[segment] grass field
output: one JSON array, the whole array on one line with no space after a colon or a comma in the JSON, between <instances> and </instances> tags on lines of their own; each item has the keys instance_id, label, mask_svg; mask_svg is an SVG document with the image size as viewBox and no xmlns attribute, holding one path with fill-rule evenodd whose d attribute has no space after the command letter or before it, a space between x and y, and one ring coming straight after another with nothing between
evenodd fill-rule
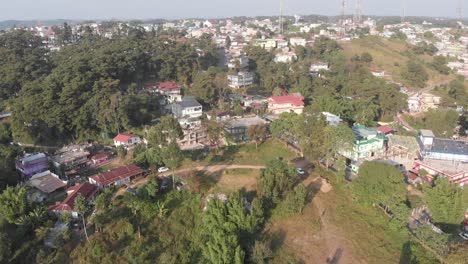
<instances>
[{"instance_id":1,"label":"grass field","mask_svg":"<svg viewBox=\"0 0 468 264\"><path fill-rule=\"evenodd\" d=\"M241 164L264 165L269 161L280 157L286 160L290 160L297 157L296 153L290 149L283 143L275 139L271 139L258 146L258 149L256 149L255 144L247 144L240 146L239 150L234 156L233 154L232 164Z\"/></svg>"},{"instance_id":2,"label":"grass field","mask_svg":"<svg viewBox=\"0 0 468 264\"><path fill-rule=\"evenodd\" d=\"M292 253L306 263L406 263L407 254L402 254L410 239L406 231L397 226L379 210L369 206L360 205L353 200L348 183L332 175L333 190L327 193L316 193L312 198L312 202L307 205L302 214L289 217L277 217L272 219L268 226L268 232L272 237L278 248ZM318 174L314 173L310 177L318 177Z\"/></svg>"},{"instance_id":3,"label":"grass field","mask_svg":"<svg viewBox=\"0 0 468 264\"><path fill-rule=\"evenodd\" d=\"M261 172L257 170L239 169L234 169L232 170L227 170L222 173L217 180L217 184L213 189L214 192L229 193L234 192L238 190L243 189L247 191L252 191L256 190L257 186L257 180Z\"/></svg>"},{"instance_id":4,"label":"grass field","mask_svg":"<svg viewBox=\"0 0 468 264\"><path fill-rule=\"evenodd\" d=\"M411 58L404 52L409 49L405 41L389 40L376 37L367 37L365 38L355 39L350 42L341 44L344 50L344 53L347 59L351 59L351 57L357 54L359 55L366 51L371 54L373 58L372 66L380 70L384 70L386 74L391 76L390 78L394 81L402 83L406 85L405 81L401 79L400 75L401 69L405 66L407 61ZM453 75L444 75L440 74L423 64L429 76L428 85L436 84L453 78ZM424 62L432 62L432 57L428 56L417 56L415 55L413 59L419 60L424 63Z\"/></svg>"},{"instance_id":5,"label":"grass field","mask_svg":"<svg viewBox=\"0 0 468 264\"><path fill-rule=\"evenodd\" d=\"M222 148L216 152L212 152L204 156L196 153L185 159L181 167L191 167L199 165L213 165L220 164L227 165L231 164L242 165L265 165L268 161L279 158L279 157L289 161L290 160L297 157L296 153L290 149L282 142L276 139L272 138L259 145L257 150L254 143L249 143L238 145L233 145Z\"/></svg>"}]
</instances>

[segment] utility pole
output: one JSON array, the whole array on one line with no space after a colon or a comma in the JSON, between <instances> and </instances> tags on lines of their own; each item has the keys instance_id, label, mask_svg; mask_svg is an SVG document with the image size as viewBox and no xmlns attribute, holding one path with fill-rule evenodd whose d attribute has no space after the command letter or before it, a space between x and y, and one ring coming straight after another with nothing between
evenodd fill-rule
<instances>
[{"instance_id":1,"label":"utility pole","mask_svg":"<svg viewBox=\"0 0 468 264\"><path fill-rule=\"evenodd\" d=\"M354 22L359 24L360 23L362 22L362 0L356 0L355 12L354 17Z\"/></svg>"}]
</instances>

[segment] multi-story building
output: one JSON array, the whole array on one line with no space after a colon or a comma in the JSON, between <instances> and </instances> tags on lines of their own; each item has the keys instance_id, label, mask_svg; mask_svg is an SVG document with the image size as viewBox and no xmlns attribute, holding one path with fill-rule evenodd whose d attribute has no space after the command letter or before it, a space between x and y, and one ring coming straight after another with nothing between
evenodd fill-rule
<instances>
[{"instance_id":1,"label":"multi-story building","mask_svg":"<svg viewBox=\"0 0 468 264\"><path fill-rule=\"evenodd\" d=\"M248 86L253 84L254 82L254 77L253 73L249 72L238 72L240 73L229 75L227 76L228 80L228 85L233 88L238 88Z\"/></svg>"},{"instance_id":2,"label":"multi-story building","mask_svg":"<svg viewBox=\"0 0 468 264\"><path fill-rule=\"evenodd\" d=\"M352 172L357 173L361 164L367 160L373 160L381 158L385 151L387 138L382 134L375 129L360 125L355 125L352 129L356 137L350 150L339 150L340 154L347 158L347 166Z\"/></svg>"},{"instance_id":3,"label":"multi-story building","mask_svg":"<svg viewBox=\"0 0 468 264\"><path fill-rule=\"evenodd\" d=\"M53 166L54 166L55 172L61 176L69 175L74 173L73 170L86 167L89 160L88 159L90 152L86 150L86 146L78 145L71 145L62 148L55 153L55 155L50 157L50 160Z\"/></svg>"},{"instance_id":4,"label":"multi-story building","mask_svg":"<svg viewBox=\"0 0 468 264\"><path fill-rule=\"evenodd\" d=\"M171 105L172 111L173 116L179 120L179 122L190 119L199 119L202 115L203 114L202 105L196 100L192 97L185 97L181 99L183 100L182 101L176 102Z\"/></svg>"},{"instance_id":5,"label":"multi-story building","mask_svg":"<svg viewBox=\"0 0 468 264\"><path fill-rule=\"evenodd\" d=\"M27 154L18 158L15 163L17 169L23 177L28 178L29 178L35 174L43 172L48 170L49 166L49 162L47 156L43 153L37 153L39 154L30 155L32 154Z\"/></svg>"}]
</instances>

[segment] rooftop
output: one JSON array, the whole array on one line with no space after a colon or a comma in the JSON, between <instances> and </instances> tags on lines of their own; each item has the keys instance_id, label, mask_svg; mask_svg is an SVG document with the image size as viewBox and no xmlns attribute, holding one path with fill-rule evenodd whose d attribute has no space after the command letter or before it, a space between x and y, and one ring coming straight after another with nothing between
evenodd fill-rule
<instances>
[{"instance_id":1,"label":"rooftop","mask_svg":"<svg viewBox=\"0 0 468 264\"><path fill-rule=\"evenodd\" d=\"M119 142L126 142L124 143L128 142L129 139L136 137L138 137L137 135L131 134L119 134L112 140Z\"/></svg>"},{"instance_id":2,"label":"rooftop","mask_svg":"<svg viewBox=\"0 0 468 264\"><path fill-rule=\"evenodd\" d=\"M249 127L255 125L260 125L267 124L267 121L264 120L257 116L254 116L252 117L237 118L235 119L229 120L226 125L230 127Z\"/></svg>"},{"instance_id":3,"label":"rooftop","mask_svg":"<svg viewBox=\"0 0 468 264\"><path fill-rule=\"evenodd\" d=\"M422 129L420 130L420 134L424 137L435 137L434 133L430 130Z\"/></svg>"},{"instance_id":4,"label":"rooftop","mask_svg":"<svg viewBox=\"0 0 468 264\"><path fill-rule=\"evenodd\" d=\"M24 164L36 161L37 160L45 159L46 157L47 156L43 153L37 153L39 154L28 155L20 159Z\"/></svg>"},{"instance_id":5,"label":"rooftop","mask_svg":"<svg viewBox=\"0 0 468 264\"><path fill-rule=\"evenodd\" d=\"M425 159L422 161L417 161L420 163L428 165L430 167L443 172L450 175L455 175L462 172L468 172L468 163L459 162L453 161L442 160L430 159Z\"/></svg>"},{"instance_id":6,"label":"rooftop","mask_svg":"<svg viewBox=\"0 0 468 264\"><path fill-rule=\"evenodd\" d=\"M442 152L456 153L468 155L468 142L459 141L448 139L434 138L433 143L431 150L433 151Z\"/></svg>"},{"instance_id":7,"label":"rooftop","mask_svg":"<svg viewBox=\"0 0 468 264\"><path fill-rule=\"evenodd\" d=\"M355 125L357 126L353 126L352 130L356 137L362 138L366 138L370 136L375 136L378 134L376 129L365 127L367 126Z\"/></svg>"},{"instance_id":8,"label":"rooftop","mask_svg":"<svg viewBox=\"0 0 468 264\"><path fill-rule=\"evenodd\" d=\"M268 102L270 103L277 104L292 104L298 106L304 106L304 101L303 103L304 98L303 96L295 95L287 95L283 96L272 96L268 98Z\"/></svg>"},{"instance_id":9,"label":"rooftop","mask_svg":"<svg viewBox=\"0 0 468 264\"><path fill-rule=\"evenodd\" d=\"M98 187L95 185L89 183L86 183L74 186L73 186L67 189L68 196L64 199L61 203L49 206L49 210L57 210L72 211L74 206L74 204L76 197L80 194L87 200L91 199L98 191Z\"/></svg>"},{"instance_id":10,"label":"rooftop","mask_svg":"<svg viewBox=\"0 0 468 264\"><path fill-rule=\"evenodd\" d=\"M37 189L45 193L50 193L58 189L65 187L67 183L64 181L60 180L58 176L54 174L49 171L44 171L46 172L39 173L34 175L30 180L26 182L27 185Z\"/></svg>"},{"instance_id":11,"label":"rooftop","mask_svg":"<svg viewBox=\"0 0 468 264\"><path fill-rule=\"evenodd\" d=\"M134 165L130 165L126 166L122 166L104 173L95 175L90 177L92 179L98 183L103 186L107 186L111 184L120 180L136 176L143 173L143 172L138 166Z\"/></svg>"},{"instance_id":12,"label":"rooftop","mask_svg":"<svg viewBox=\"0 0 468 264\"><path fill-rule=\"evenodd\" d=\"M184 108L197 107L201 107L201 105L198 101L191 97L187 98L185 98L181 101L174 103Z\"/></svg>"}]
</instances>

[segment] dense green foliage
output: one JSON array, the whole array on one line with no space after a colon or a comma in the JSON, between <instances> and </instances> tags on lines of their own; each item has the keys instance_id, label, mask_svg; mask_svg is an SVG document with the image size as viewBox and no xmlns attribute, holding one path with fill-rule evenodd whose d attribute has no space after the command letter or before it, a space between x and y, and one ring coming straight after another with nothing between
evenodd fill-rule
<instances>
[{"instance_id":1,"label":"dense green foliage","mask_svg":"<svg viewBox=\"0 0 468 264\"><path fill-rule=\"evenodd\" d=\"M151 95L136 93L146 80L176 80L182 84L190 84L198 70L216 64L217 58L210 58L204 61L208 55L213 56L213 48L210 40L202 39L197 44L206 48L206 55L199 57L191 43L180 43L165 39L159 39L143 33L131 34L113 39L102 39L96 36L90 36L75 44L64 46L58 52L47 52L42 46L40 40L27 32L15 31L0 36L0 54L5 62L0 69L0 93L4 99L10 99L13 94L17 95L10 105L15 114L12 124L12 130L15 137L20 140L34 142L47 142L53 138L55 143L72 139L92 139L115 134L122 129L129 129L143 125L159 114L159 104L157 98Z\"/></svg>"},{"instance_id":2,"label":"dense green foliage","mask_svg":"<svg viewBox=\"0 0 468 264\"><path fill-rule=\"evenodd\" d=\"M463 219L464 213L468 204L468 190L465 188L461 188L451 183L446 178L438 177L435 181L435 186L433 187L426 185L423 190L428 207L432 215L434 222L438 224L448 231L456 231L458 226Z\"/></svg>"},{"instance_id":3,"label":"dense green foliage","mask_svg":"<svg viewBox=\"0 0 468 264\"><path fill-rule=\"evenodd\" d=\"M401 171L400 171L393 166L388 164L377 162L364 162L364 164L359 167L359 177L355 180L353 185L356 195L364 202L370 204L381 204L389 207L392 209L402 205L406 200L406 190Z\"/></svg>"},{"instance_id":4,"label":"dense green foliage","mask_svg":"<svg viewBox=\"0 0 468 264\"><path fill-rule=\"evenodd\" d=\"M459 116L457 112L452 110L438 109L431 109L421 117L413 117L409 116L408 119L410 125L417 129L429 129L433 131L435 135L439 137L443 137L447 138L452 136L455 128L458 124Z\"/></svg>"}]
</instances>

